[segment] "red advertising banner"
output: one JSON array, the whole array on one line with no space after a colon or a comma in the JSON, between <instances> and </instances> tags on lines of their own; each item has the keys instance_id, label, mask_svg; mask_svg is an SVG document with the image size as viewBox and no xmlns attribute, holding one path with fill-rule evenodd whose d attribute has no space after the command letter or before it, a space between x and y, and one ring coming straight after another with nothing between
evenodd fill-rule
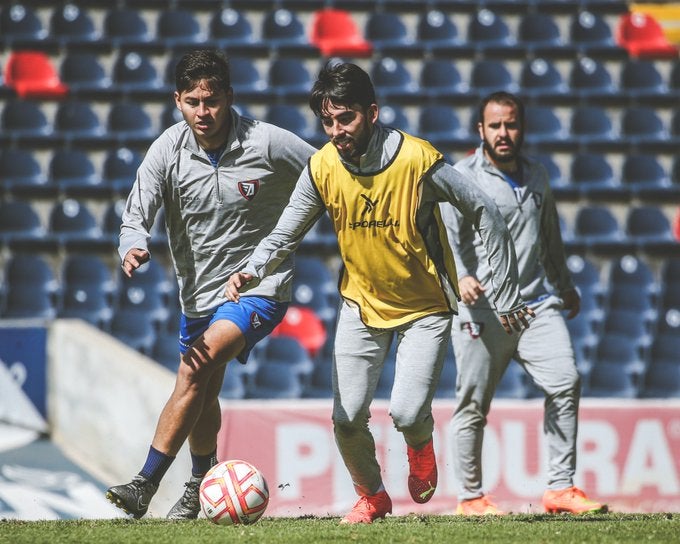
<instances>
[{"instance_id":1,"label":"red advertising banner","mask_svg":"<svg viewBox=\"0 0 680 544\"><path fill-rule=\"evenodd\" d=\"M330 400L309 401L246 401L225 403L218 447L219 459L241 458L255 464L267 477L271 498L267 516L338 515L346 513L357 500L348 474L337 451L333 437ZM680 401L618 401L585 399L581 401L576 484L599 501L607 502L613 512L680 512ZM503 510L516 513L541 512L541 498L545 489L547 449L543 436L543 405L541 400L521 401L496 400L486 429L483 455L484 489ZM454 513L457 487L451 461L452 439L449 424L454 402L435 401L434 414L436 427L434 440L439 470L439 484L433 500L421 506L411 501L407 487L408 467L404 439L394 428L388 413L388 401L374 401L370 425L374 435L385 486L393 501L393 514L400 515L411 513Z\"/></svg>"}]
</instances>

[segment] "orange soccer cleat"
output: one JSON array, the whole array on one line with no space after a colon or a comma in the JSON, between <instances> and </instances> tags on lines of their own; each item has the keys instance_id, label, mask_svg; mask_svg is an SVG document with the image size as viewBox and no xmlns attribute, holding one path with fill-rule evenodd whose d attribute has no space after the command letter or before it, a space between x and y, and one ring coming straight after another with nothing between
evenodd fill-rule
<instances>
[{"instance_id":1,"label":"orange soccer cleat","mask_svg":"<svg viewBox=\"0 0 680 544\"><path fill-rule=\"evenodd\" d=\"M340 524L357 524L362 523L371 524L375 519L384 518L387 514L392 512L392 502L386 491L382 491L374 495L360 497L360 498L349 513L340 520Z\"/></svg>"},{"instance_id":2,"label":"orange soccer cleat","mask_svg":"<svg viewBox=\"0 0 680 544\"><path fill-rule=\"evenodd\" d=\"M546 512L553 513L561 513L565 512L574 514L606 512L608 510L607 506L591 500L586 495L583 491L573 486L568 488L559 490L547 490L544 494L542 502Z\"/></svg>"},{"instance_id":3,"label":"orange soccer cleat","mask_svg":"<svg viewBox=\"0 0 680 544\"><path fill-rule=\"evenodd\" d=\"M424 503L430 500L433 495L437 485L438 474L432 438L430 440L421 450L416 450L408 445L407 449L407 453L409 465L408 488L412 499L417 503Z\"/></svg>"},{"instance_id":4,"label":"orange soccer cleat","mask_svg":"<svg viewBox=\"0 0 680 544\"><path fill-rule=\"evenodd\" d=\"M487 496L484 495L479 498L461 501L458 505L456 512L457 515L472 516L495 515L504 515L505 513L498 508Z\"/></svg>"}]
</instances>

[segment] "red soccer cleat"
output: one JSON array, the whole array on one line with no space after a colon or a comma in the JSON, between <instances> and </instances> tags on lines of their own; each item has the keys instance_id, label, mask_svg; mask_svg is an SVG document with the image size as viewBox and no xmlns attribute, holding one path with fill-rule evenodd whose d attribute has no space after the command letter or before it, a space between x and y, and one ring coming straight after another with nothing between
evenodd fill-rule
<instances>
[{"instance_id":1,"label":"red soccer cleat","mask_svg":"<svg viewBox=\"0 0 680 544\"><path fill-rule=\"evenodd\" d=\"M384 518L387 514L392 512L392 502L386 491L382 491L374 495L360 497L360 498L349 513L339 522L342 524L357 524L362 523L371 524L375 519Z\"/></svg>"},{"instance_id":2,"label":"red soccer cleat","mask_svg":"<svg viewBox=\"0 0 680 544\"><path fill-rule=\"evenodd\" d=\"M407 453L410 471L408 478L408 489L413 500L417 503L424 503L430 500L434 494L437 484L438 475L432 438L430 440L424 447L419 450L407 446Z\"/></svg>"}]
</instances>

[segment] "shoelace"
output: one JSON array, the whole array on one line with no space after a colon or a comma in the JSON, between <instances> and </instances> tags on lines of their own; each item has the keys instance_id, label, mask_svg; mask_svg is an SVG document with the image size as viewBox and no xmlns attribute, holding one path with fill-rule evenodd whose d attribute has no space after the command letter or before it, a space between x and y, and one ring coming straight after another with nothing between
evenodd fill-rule
<instances>
[{"instance_id":1,"label":"shoelace","mask_svg":"<svg viewBox=\"0 0 680 544\"><path fill-rule=\"evenodd\" d=\"M185 482L184 486L187 488L182 498L183 505L193 505L199 499L198 494L199 488L199 484L195 482Z\"/></svg>"}]
</instances>

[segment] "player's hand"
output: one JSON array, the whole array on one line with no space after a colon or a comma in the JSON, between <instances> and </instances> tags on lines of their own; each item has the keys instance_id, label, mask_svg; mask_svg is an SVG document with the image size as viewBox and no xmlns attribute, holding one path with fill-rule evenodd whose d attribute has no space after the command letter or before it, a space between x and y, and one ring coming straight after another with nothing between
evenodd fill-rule
<instances>
[{"instance_id":1,"label":"player's hand","mask_svg":"<svg viewBox=\"0 0 680 544\"><path fill-rule=\"evenodd\" d=\"M568 319L572 319L578 315L580 311L581 300L578 292L576 289L572 289L563 293L561 297L563 301L563 310L568 311L566 318Z\"/></svg>"},{"instance_id":2,"label":"player's hand","mask_svg":"<svg viewBox=\"0 0 680 544\"><path fill-rule=\"evenodd\" d=\"M133 248L126 253L121 266L125 274L129 279L133 276L133 271L139 268L143 264L150 260L150 255L148 251L137 248Z\"/></svg>"},{"instance_id":3,"label":"player's hand","mask_svg":"<svg viewBox=\"0 0 680 544\"><path fill-rule=\"evenodd\" d=\"M251 274L240 272L238 272L231 275L226 284L225 289L225 295L228 301L238 302L240 298L239 290L254 278Z\"/></svg>"},{"instance_id":4,"label":"player's hand","mask_svg":"<svg viewBox=\"0 0 680 544\"><path fill-rule=\"evenodd\" d=\"M511 334L515 331L519 332L530 327L528 317L535 317L534 311L530 308L526 306L517 311L500 316L500 321L506 332L506 333Z\"/></svg>"},{"instance_id":5,"label":"player's hand","mask_svg":"<svg viewBox=\"0 0 680 544\"><path fill-rule=\"evenodd\" d=\"M458 280L459 291L463 302L468 305L474 305L477 301L482 293L484 293L485 289L481 284L474 276L469 275L463 277Z\"/></svg>"}]
</instances>

